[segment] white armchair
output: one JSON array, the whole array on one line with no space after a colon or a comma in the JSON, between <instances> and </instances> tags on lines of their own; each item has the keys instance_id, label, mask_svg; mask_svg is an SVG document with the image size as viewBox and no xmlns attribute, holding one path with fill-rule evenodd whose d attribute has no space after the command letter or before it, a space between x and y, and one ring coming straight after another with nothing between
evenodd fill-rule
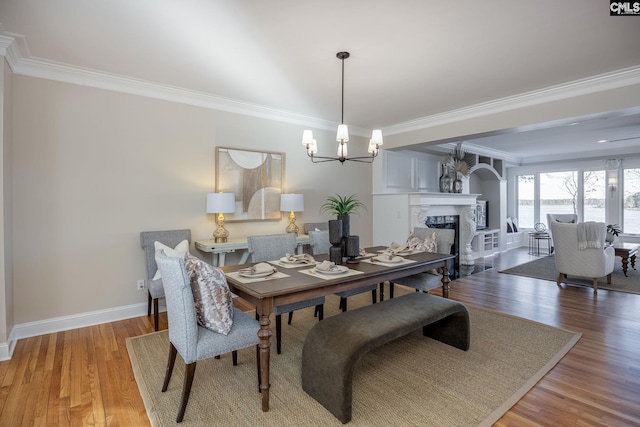
<instances>
[{"instance_id":1,"label":"white armchair","mask_svg":"<svg viewBox=\"0 0 640 427\"><path fill-rule=\"evenodd\" d=\"M553 253L554 249L553 240L553 234L551 225L553 222L570 223L574 224L578 222L578 218L577 214L557 214L547 213L547 226L548 224L547 230L551 238L549 250L550 253Z\"/></svg>"},{"instance_id":2,"label":"white armchair","mask_svg":"<svg viewBox=\"0 0 640 427\"><path fill-rule=\"evenodd\" d=\"M593 282L594 293L597 293L598 278L606 276L608 285L611 283L611 274L614 268L615 255L615 251L613 247L604 247L605 223L598 223L598 226L603 228L601 248L590 248L582 250L578 248L578 224L554 222L551 222L551 229L554 237L555 251L555 263L559 274L557 282L558 287L566 279L567 275L592 278Z\"/></svg>"}]
</instances>

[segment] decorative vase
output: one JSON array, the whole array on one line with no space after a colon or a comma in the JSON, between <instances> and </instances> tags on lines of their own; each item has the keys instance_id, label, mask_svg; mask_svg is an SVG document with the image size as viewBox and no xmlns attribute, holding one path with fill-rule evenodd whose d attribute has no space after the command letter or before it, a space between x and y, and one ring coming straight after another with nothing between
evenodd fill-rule
<instances>
[{"instance_id":1,"label":"decorative vase","mask_svg":"<svg viewBox=\"0 0 640 427\"><path fill-rule=\"evenodd\" d=\"M439 180L439 186L440 192L447 193L451 192L451 188L452 180L448 171L447 165L442 163L441 168L441 174Z\"/></svg>"},{"instance_id":2,"label":"decorative vase","mask_svg":"<svg viewBox=\"0 0 640 427\"><path fill-rule=\"evenodd\" d=\"M338 214L337 219L342 221L342 236L347 238L350 234L350 215L339 215Z\"/></svg>"},{"instance_id":3,"label":"decorative vase","mask_svg":"<svg viewBox=\"0 0 640 427\"><path fill-rule=\"evenodd\" d=\"M359 243L359 236L348 236L346 242L346 255L348 258L346 262L350 264L356 264L360 262L356 258L359 254L360 250Z\"/></svg>"},{"instance_id":4,"label":"decorative vase","mask_svg":"<svg viewBox=\"0 0 640 427\"><path fill-rule=\"evenodd\" d=\"M462 193L463 184L461 179L461 175L458 171L458 173L456 173L456 178L453 182L453 192L456 193Z\"/></svg>"},{"instance_id":5,"label":"decorative vase","mask_svg":"<svg viewBox=\"0 0 640 427\"><path fill-rule=\"evenodd\" d=\"M330 260L337 265L342 265L343 247L343 230L342 228L343 224L343 220L328 220L329 228L329 240L332 245L329 250Z\"/></svg>"},{"instance_id":6,"label":"decorative vase","mask_svg":"<svg viewBox=\"0 0 640 427\"><path fill-rule=\"evenodd\" d=\"M615 242L616 236L613 234L609 232L607 232L605 239L605 241L611 243L609 244L613 244Z\"/></svg>"}]
</instances>

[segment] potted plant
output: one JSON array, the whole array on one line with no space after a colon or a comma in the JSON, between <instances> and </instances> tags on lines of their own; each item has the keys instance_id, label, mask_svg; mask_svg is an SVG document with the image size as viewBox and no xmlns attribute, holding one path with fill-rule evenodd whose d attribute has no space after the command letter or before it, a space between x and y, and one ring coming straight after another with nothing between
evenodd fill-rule
<instances>
[{"instance_id":1,"label":"potted plant","mask_svg":"<svg viewBox=\"0 0 640 427\"><path fill-rule=\"evenodd\" d=\"M353 213L357 213L360 208L366 208L364 204L357 199L355 195L343 196L336 194L336 196L331 196L327 197L327 201L321 206L321 212L329 212L335 214L339 220L342 220L343 224L343 236L348 236L350 231L350 221L349 216Z\"/></svg>"},{"instance_id":2,"label":"potted plant","mask_svg":"<svg viewBox=\"0 0 640 427\"><path fill-rule=\"evenodd\" d=\"M616 224L608 224L606 228L607 232L606 241L612 243L614 242L621 232L621 228Z\"/></svg>"}]
</instances>

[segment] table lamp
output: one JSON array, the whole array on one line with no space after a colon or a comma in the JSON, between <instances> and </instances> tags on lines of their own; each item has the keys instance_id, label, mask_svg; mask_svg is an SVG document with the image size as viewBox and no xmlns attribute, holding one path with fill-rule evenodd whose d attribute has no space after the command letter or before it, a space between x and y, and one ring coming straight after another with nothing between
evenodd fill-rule
<instances>
[{"instance_id":1,"label":"table lamp","mask_svg":"<svg viewBox=\"0 0 640 427\"><path fill-rule=\"evenodd\" d=\"M206 203L206 213L218 213L217 222L218 228L213 233L213 237L216 243L226 243L229 233L224 227L224 213L231 213L235 212L235 193L208 193Z\"/></svg>"},{"instance_id":2,"label":"table lamp","mask_svg":"<svg viewBox=\"0 0 640 427\"><path fill-rule=\"evenodd\" d=\"M304 194L292 194L282 194L280 198L280 211L290 212L289 217L289 224L286 229L286 233L295 233L297 236L299 229L295 222L296 218L295 216L295 212L300 212L304 211Z\"/></svg>"}]
</instances>

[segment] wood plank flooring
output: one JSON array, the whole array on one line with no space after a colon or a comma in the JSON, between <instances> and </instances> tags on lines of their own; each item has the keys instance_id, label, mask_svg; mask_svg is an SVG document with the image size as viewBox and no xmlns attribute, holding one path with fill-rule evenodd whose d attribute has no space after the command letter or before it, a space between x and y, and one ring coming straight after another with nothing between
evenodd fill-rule
<instances>
[{"instance_id":1,"label":"wood plank flooring","mask_svg":"<svg viewBox=\"0 0 640 427\"><path fill-rule=\"evenodd\" d=\"M498 273L498 269L506 268L537 258L527 254L523 248L478 261L497 267L451 283L450 295L452 299L579 332L584 335L578 343L534 388L497 422L497 426L640 426L640 296L601 290L595 296L591 289L577 286L566 286L561 290L552 282ZM17 344L12 360L0 363L0 426L78 426L82 425L149 426L146 412L133 375L125 344L125 338L154 331L152 317L142 317L20 340ZM159 327L167 328L166 314L161 314ZM638 276L640 285L640 270L630 273ZM160 357L164 362L166 355L161 353Z\"/></svg>"}]
</instances>

